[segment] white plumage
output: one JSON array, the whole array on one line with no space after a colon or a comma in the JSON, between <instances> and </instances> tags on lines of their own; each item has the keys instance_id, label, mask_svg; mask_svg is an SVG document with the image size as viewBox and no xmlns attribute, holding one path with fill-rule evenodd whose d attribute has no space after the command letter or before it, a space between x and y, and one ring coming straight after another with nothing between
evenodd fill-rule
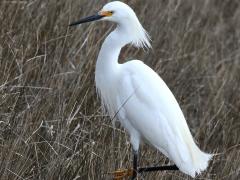
<instances>
[{"instance_id":1,"label":"white plumage","mask_svg":"<svg viewBox=\"0 0 240 180\"><path fill-rule=\"evenodd\" d=\"M130 140L134 150L138 151L140 142L143 139L156 148L173 161L181 171L193 177L198 173L206 169L208 165L208 161L211 159L212 155L202 152L197 146L194 141L182 112L174 96L162 79L149 67L139 60L133 60L120 65L118 62L118 57L123 46L130 43L139 47L150 47L149 37L139 21L133 10L125 4L117 1L106 4L99 14L104 14L104 12L112 12L101 19L110 21L117 22L117 27L105 40L100 51L97 61L95 76L96 84L97 89L103 104L112 118L117 112L117 118L130 135Z\"/></svg>"}]
</instances>

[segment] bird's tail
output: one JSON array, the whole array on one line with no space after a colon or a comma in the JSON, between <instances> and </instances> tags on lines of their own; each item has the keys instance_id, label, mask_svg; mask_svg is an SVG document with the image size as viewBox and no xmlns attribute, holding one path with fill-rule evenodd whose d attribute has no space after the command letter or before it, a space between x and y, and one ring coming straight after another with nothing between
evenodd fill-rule
<instances>
[{"instance_id":1,"label":"bird's tail","mask_svg":"<svg viewBox=\"0 0 240 180\"><path fill-rule=\"evenodd\" d=\"M211 154L206 153L200 150L195 143L193 145L192 143L191 149L189 148L191 156L191 161L193 161L189 164L182 163L180 167L178 168L187 174L192 175L190 176L195 177L196 174L200 174L203 171L208 167L209 159L210 161L213 155Z\"/></svg>"}]
</instances>

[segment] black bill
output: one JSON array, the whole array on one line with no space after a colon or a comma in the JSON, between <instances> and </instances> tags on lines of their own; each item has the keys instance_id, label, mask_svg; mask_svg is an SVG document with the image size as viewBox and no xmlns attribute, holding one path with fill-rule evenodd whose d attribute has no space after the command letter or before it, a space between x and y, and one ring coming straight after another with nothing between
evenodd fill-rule
<instances>
[{"instance_id":1,"label":"black bill","mask_svg":"<svg viewBox=\"0 0 240 180\"><path fill-rule=\"evenodd\" d=\"M76 22L71 23L69 26L73 26L78 25L80 24L89 22L99 20L105 16L103 16L98 14L96 15L90 16L82 19Z\"/></svg>"}]
</instances>

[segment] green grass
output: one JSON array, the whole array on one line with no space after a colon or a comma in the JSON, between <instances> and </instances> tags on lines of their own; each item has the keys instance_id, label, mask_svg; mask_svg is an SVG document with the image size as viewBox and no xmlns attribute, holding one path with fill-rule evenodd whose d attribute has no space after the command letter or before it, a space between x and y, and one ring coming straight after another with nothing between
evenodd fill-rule
<instances>
[{"instance_id":1,"label":"green grass","mask_svg":"<svg viewBox=\"0 0 240 180\"><path fill-rule=\"evenodd\" d=\"M0 179L112 179L106 172L111 172L117 168L130 167L132 163L131 150L128 136L118 123L113 138L114 130L110 118L101 112L100 104L95 92L94 81L94 70L97 55L102 42L113 26L108 22L83 25L77 28L68 28L69 23L87 15L91 15L102 7L108 1L66 0L1 0L0 5L0 155ZM156 0L142 1L130 0L126 2L133 7L146 30L151 34L153 49L146 52L129 46L123 49L120 58L122 63L130 57L141 59L156 71L163 78L175 95L185 115L193 135L201 148L206 152L219 153L211 162L208 169L198 179L239 179L240 169L240 33L240 2L236 0L213 0L209 1L175 0ZM168 164L167 159L159 152L147 145L141 145L140 166ZM192 179L180 172L159 172L155 173L143 174L139 179Z\"/></svg>"}]
</instances>

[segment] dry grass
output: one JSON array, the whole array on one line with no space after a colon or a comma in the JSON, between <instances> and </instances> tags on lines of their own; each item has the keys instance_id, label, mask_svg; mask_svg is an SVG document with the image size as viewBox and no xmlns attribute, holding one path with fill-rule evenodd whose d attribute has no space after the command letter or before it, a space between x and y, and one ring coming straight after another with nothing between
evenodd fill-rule
<instances>
[{"instance_id":1,"label":"dry grass","mask_svg":"<svg viewBox=\"0 0 240 180\"><path fill-rule=\"evenodd\" d=\"M117 128L113 140L113 129L110 119L101 113L99 102L96 97L94 85L94 69L96 58L101 44L105 36L111 29L109 23L100 23L84 25L78 28L68 29L69 22L97 11L107 1L67 0L1 0L0 5L0 142L0 179L112 179L106 173L118 167L127 167L131 165L131 149L127 135L122 128ZM240 175L240 46L240 5L239 0L207 0L203 1L181 0L154 0L144 1L128 0L127 3L134 7L141 21L152 37L153 50L146 52L129 47L123 49L121 56L122 60L132 57L141 59L158 72L167 83L180 103L192 132L202 149L208 152L220 153L211 162L208 170L201 175L198 179L239 179ZM161 165L169 161L160 153L148 146L142 145L140 165ZM140 179L192 179L179 172L165 172L159 173L143 174Z\"/></svg>"}]
</instances>

